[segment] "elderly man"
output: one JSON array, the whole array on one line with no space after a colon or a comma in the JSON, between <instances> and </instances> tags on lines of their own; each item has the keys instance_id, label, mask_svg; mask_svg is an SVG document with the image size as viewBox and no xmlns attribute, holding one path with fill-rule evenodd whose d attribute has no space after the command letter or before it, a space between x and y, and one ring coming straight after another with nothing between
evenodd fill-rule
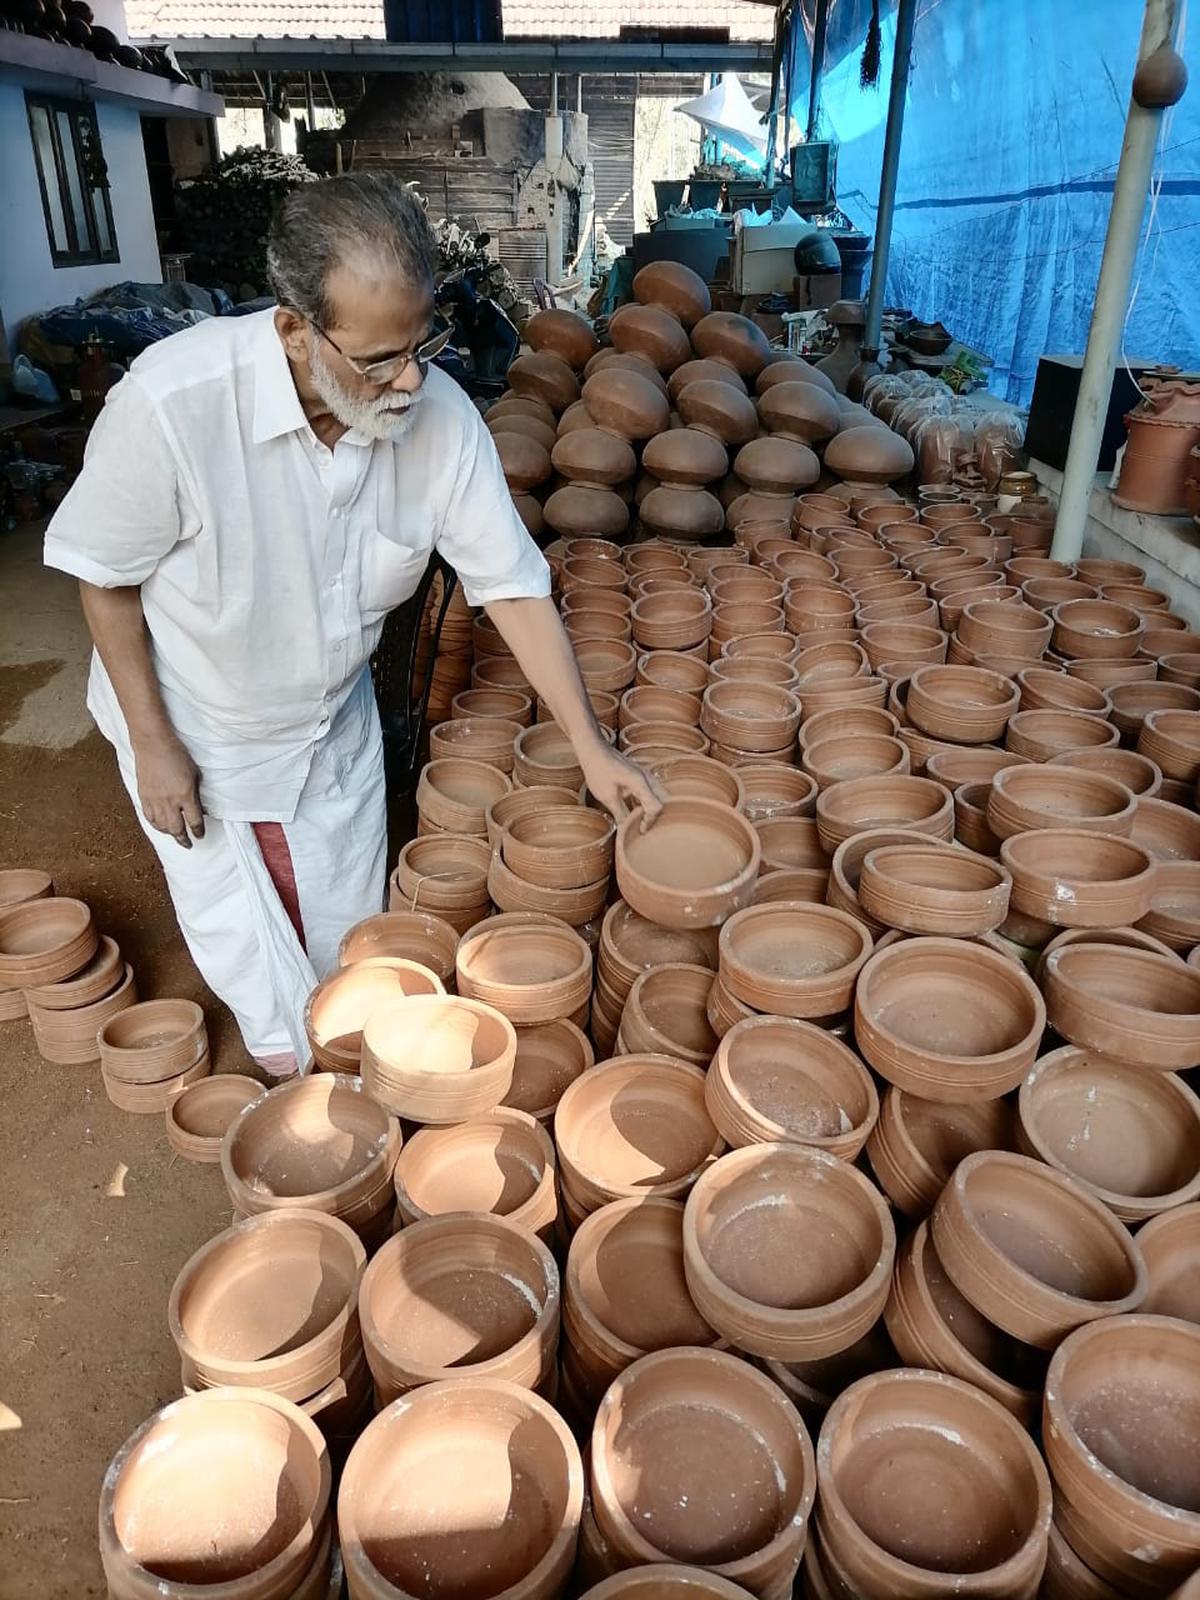
<instances>
[{"instance_id":1,"label":"elderly man","mask_svg":"<svg viewBox=\"0 0 1200 1600\"><path fill-rule=\"evenodd\" d=\"M434 332L434 241L419 202L389 177L351 175L300 187L284 203L272 229L267 262L278 307L252 316L211 320L149 349L113 391L93 432L84 469L47 530L45 562L77 577L95 647L87 699L165 872L180 925L201 974L236 1015L248 1051L269 1074L288 1075L304 1057L303 1001L332 965L345 928L381 907L385 878L384 784L380 730L367 663L388 612L412 595L435 549L455 568L469 603L483 607L572 742L592 793L615 814L631 803L658 810L649 780L602 739L552 600L547 566L514 512L491 440L470 400L431 361L446 339Z\"/></svg>"}]
</instances>

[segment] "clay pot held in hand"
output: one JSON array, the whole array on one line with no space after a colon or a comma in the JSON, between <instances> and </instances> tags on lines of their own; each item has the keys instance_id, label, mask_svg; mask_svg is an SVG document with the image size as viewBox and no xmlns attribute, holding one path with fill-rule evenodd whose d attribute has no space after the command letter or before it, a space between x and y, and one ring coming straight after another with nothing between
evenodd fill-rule
<instances>
[{"instance_id":1,"label":"clay pot held in hand","mask_svg":"<svg viewBox=\"0 0 1200 1600\"><path fill-rule=\"evenodd\" d=\"M752 826L738 813L715 802L689 799L667 800L653 825L644 830L642 815L636 811L619 826L616 849L616 877L623 897L642 915L665 926L684 928L714 927L750 901L762 850Z\"/></svg>"}]
</instances>

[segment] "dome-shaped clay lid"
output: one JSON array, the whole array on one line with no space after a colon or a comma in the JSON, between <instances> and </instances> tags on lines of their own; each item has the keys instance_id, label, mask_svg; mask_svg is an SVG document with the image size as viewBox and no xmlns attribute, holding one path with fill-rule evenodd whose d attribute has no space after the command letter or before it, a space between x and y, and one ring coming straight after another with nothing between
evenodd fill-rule
<instances>
[{"instance_id":1,"label":"dome-shaped clay lid","mask_svg":"<svg viewBox=\"0 0 1200 1600\"><path fill-rule=\"evenodd\" d=\"M660 307L627 303L614 313L609 323L609 335L618 351L639 353L663 373L669 373L689 359L692 352L687 333L677 318Z\"/></svg>"},{"instance_id":2,"label":"dome-shaped clay lid","mask_svg":"<svg viewBox=\"0 0 1200 1600\"><path fill-rule=\"evenodd\" d=\"M804 382L823 390L828 395L836 398L837 392L835 386L825 373L798 356L791 356L774 360L759 373L754 385L757 395L763 395L769 388L784 382Z\"/></svg>"},{"instance_id":3,"label":"dome-shaped clay lid","mask_svg":"<svg viewBox=\"0 0 1200 1600\"><path fill-rule=\"evenodd\" d=\"M694 270L681 263L665 260L648 263L635 274L632 284L635 297L641 304L660 306L675 316L685 327L690 328L711 310L711 297L706 283Z\"/></svg>"},{"instance_id":4,"label":"dome-shaped clay lid","mask_svg":"<svg viewBox=\"0 0 1200 1600\"><path fill-rule=\"evenodd\" d=\"M751 320L736 313L711 312L697 323L692 331L692 342L698 355L725 361L744 377L753 378L772 360L772 349L762 330Z\"/></svg>"},{"instance_id":5,"label":"dome-shaped clay lid","mask_svg":"<svg viewBox=\"0 0 1200 1600\"><path fill-rule=\"evenodd\" d=\"M548 351L559 356L578 372L599 348L595 335L589 323L576 312L565 308L551 307L537 312L527 320L522 333L523 341L534 351Z\"/></svg>"},{"instance_id":6,"label":"dome-shaped clay lid","mask_svg":"<svg viewBox=\"0 0 1200 1600\"><path fill-rule=\"evenodd\" d=\"M608 486L627 481L635 475L637 464L633 449L625 439L591 426L575 429L561 437L555 445L550 458L554 469L573 483Z\"/></svg>"},{"instance_id":7,"label":"dome-shaped clay lid","mask_svg":"<svg viewBox=\"0 0 1200 1600\"><path fill-rule=\"evenodd\" d=\"M865 326L865 305L862 301L842 299L835 302L825 311L826 322L836 325Z\"/></svg>"},{"instance_id":8,"label":"dome-shaped clay lid","mask_svg":"<svg viewBox=\"0 0 1200 1600\"><path fill-rule=\"evenodd\" d=\"M665 395L667 391L666 381L653 364L643 354L629 350L622 351L607 345L587 362L584 371L584 379L590 379L598 372L610 367L620 368L634 372L652 382Z\"/></svg>"},{"instance_id":9,"label":"dome-shaped clay lid","mask_svg":"<svg viewBox=\"0 0 1200 1600\"><path fill-rule=\"evenodd\" d=\"M663 483L679 485L703 485L723 476L728 469L728 455L721 442L708 433L685 427L658 434L643 447L642 467Z\"/></svg>"},{"instance_id":10,"label":"dome-shaped clay lid","mask_svg":"<svg viewBox=\"0 0 1200 1600\"><path fill-rule=\"evenodd\" d=\"M826 469L851 482L884 483L910 472L914 464L914 456L911 446L897 434L883 426L857 426L838 433L825 448L824 458Z\"/></svg>"},{"instance_id":11,"label":"dome-shaped clay lid","mask_svg":"<svg viewBox=\"0 0 1200 1600\"><path fill-rule=\"evenodd\" d=\"M555 425L555 412L545 402L530 395L519 395L511 390L506 390L487 410L485 419L489 424L503 417L522 415L536 418L551 426Z\"/></svg>"},{"instance_id":12,"label":"dome-shaped clay lid","mask_svg":"<svg viewBox=\"0 0 1200 1600\"><path fill-rule=\"evenodd\" d=\"M583 429L592 430L596 425L591 413L581 399L567 408L558 420L556 432L558 438L562 438L574 431Z\"/></svg>"},{"instance_id":13,"label":"dome-shaped clay lid","mask_svg":"<svg viewBox=\"0 0 1200 1600\"><path fill-rule=\"evenodd\" d=\"M672 373L668 382L668 392L672 403L677 403L679 394L687 385L700 380L711 380L722 381L745 393L745 385L741 376L723 361L697 358L686 362Z\"/></svg>"},{"instance_id":14,"label":"dome-shaped clay lid","mask_svg":"<svg viewBox=\"0 0 1200 1600\"><path fill-rule=\"evenodd\" d=\"M537 539L543 535L545 528L543 509L540 501L530 494L513 494L513 505L520 519L531 536Z\"/></svg>"},{"instance_id":15,"label":"dome-shaped clay lid","mask_svg":"<svg viewBox=\"0 0 1200 1600\"><path fill-rule=\"evenodd\" d=\"M557 436L555 426L531 415L507 414L493 420L489 415L486 421L487 430L495 436L502 433L518 434L534 440L548 451L552 450Z\"/></svg>"},{"instance_id":16,"label":"dome-shaped clay lid","mask_svg":"<svg viewBox=\"0 0 1200 1600\"><path fill-rule=\"evenodd\" d=\"M586 406L596 425L629 440L648 438L667 429L669 412L666 396L653 382L634 371L609 365L585 381L583 396Z\"/></svg>"},{"instance_id":17,"label":"dome-shaped clay lid","mask_svg":"<svg viewBox=\"0 0 1200 1600\"><path fill-rule=\"evenodd\" d=\"M524 493L544 482L551 472L550 454L540 442L521 434L501 432L493 436L506 481L512 493Z\"/></svg>"},{"instance_id":18,"label":"dome-shaped clay lid","mask_svg":"<svg viewBox=\"0 0 1200 1600\"><path fill-rule=\"evenodd\" d=\"M755 438L759 424L754 402L747 394L720 380L702 379L690 384L680 392L676 403L681 417L686 425L709 433L726 445L738 445Z\"/></svg>"},{"instance_id":19,"label":"dome-shaped clay lid","mask_svg":"<svg viewBox=\"0 0 1200 1600\"><path fill-rule=\"evenodd\" d=\"M716 496L701 488L660 485L651 490L640 503L639 514L643 527L664 535L693 539L702 539L721 532L725 523L724 510Z\"/></svg>"},{"instance_id":20,"label":"dome-shaped clay lid","mask_svg":"<svg viewBox=\"0 0 1200 1600\"><path fill-rule=\"evenodd\" d=\"M543 511L544 521L562 536L594 535L608 538L623 534L628 527L629 511L625 501L611 489L569 484L554 491L546 501Z\"/></svg>"},{"instance_id":21,"label":"dome-shaped clay lid","mask_svg":"<svg viewBox=\"0 0 1200 1600\"><path fill-rule=\"evenodd\" d=\"M559 356L547 350L517 357L509 366L507 377L510 387L518 394L540 399L557 414L580 397L579 383L570 366Z\"/></svg>"},{"instance_id":22,"label":"dome-shaped clay lid","mask_svg":"<svg viewBox=\"0 0 1200 1600\"><path fill-rule=\"evenodd\" d=\"M737 475L755 491L770 493L793 493L815 482L820 474L820 464L815 454L805 446L788 439L770 437L753 440L742 447L735 458L734 467Z\"/></svg>"},{"instance_id":23,"label":"dome-shaped clay lid","mask_svg":"<svg viewBox=\"0 0 1200 1600\"><path fill-rule=\"evenodd\" d=\"M758 403L758 412L763 423L772 433L805 443L818 442L831 438L840 429L841 413L834 399L818 386L805 382L785 382L772 385L762 395Z\"/></svg>"}]
</instances>

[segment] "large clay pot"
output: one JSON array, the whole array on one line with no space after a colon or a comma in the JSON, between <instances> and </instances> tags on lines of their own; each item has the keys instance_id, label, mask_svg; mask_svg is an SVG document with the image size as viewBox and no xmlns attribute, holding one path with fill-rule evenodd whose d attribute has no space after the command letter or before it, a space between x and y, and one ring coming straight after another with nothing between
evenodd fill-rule
<instances>
[{"instance_id":1,"label":"large clay pot","mask_svg":"<svg viewBox=\"0 0 1200 1600\"><path fill-rule=\"evenodd\" d=\"M710 359L694 359L684 363L673 372L668 381L668 393L672 404L677 405L679 394L694 381L708 380L724 382L742 393L746 393L746 386L740 375L724 362Z\"/></svg>"},{"instance_id":2,"label":"large clay pot","mask_svg":"<svg viewBox=\"0 0 1200 1600\"><path fill-rule=\"evenodd\" d=\"M662 536L682 540L703 540L720 532L725 525L725 514L720 502L714 495L699 487L659 485L646 495L638 509L642 527Z\"/></svg>"},{"instance_id":3,"label":"large clay pot","mask_svg":"<svg viewBox=\"0 0 1200 1600\"><path fill-rule=\"evenodd\" d=\"M546 523L562 536L598 535L608 537L624 535L629 523L629 508L621 497L610 489L573 483L554 491L546 501L543 512Z\"/></svg>"},{"instance_id":4,"label":"large clay pot","mask_svg":"<svg viewBox=\"0 0 1200 1600\"><path fill-rule=\"evenodd\" d=\"M681 391L677 400L679 414L685 425L709 433L727 446L738 445L755 438L758 432L758 418L753 399L730 384L716 379L698 379Z\"/></svg>"},{"instance_id":5,"label":"large clay pot","mask_svg":"<svg viewBox=\"0 0 1200 1600\"><path fill-rule=\"evenodd\" d=\"M551 452L551 461L555 470L573 483L594 487L607 487L628 481L635 475L637 464L633 450L626 440L599 428L589 427L573 431L558 439Z\"/></svg>"},{"instance_id":6,"label":"large clay pot","mask_svg":"<svg viewBox=\"0 0 1200 1600\"><path fill-rule=\"evenodd\" d=\"M865 323L865 306L859 301L839 300L826 310L826 320L838 329L838 344L833 353L816 363L816 369L832 382L838 393L846 394L849 376L859 364Z\"/></svg>"},{"instance_id":7,"label":"large clay pot","mask_svg":"<svg viewBox=\"0 0 1200 1600\"><path fill-rule=\"evenodd\" d=\"M535 351L548 351L559 356L577 373L600 348L590 325L579 313L564 308L552 307L537 311L529 318L522 331L523 341Z\"/></svg>"},{"instance_id":8,"label":"large clay pot","mask_svg":"<svg viewBox=\"0 0 1200 1600\"><path fill-rule=\"evenodd\" d=\"M820 474L820 464L812 451L802 444L784 438L764 438L750 441L739 450L734 462L734 471L756 493L792 495L816 481Z\"/></svg>"},{"instance_id":9,"label":"large clay pot","mask_svg":"<svg viewBox=\"0 0 1200 1600\"><path fill-rule=\"evenodd\" d=\"M579 383L572 369L560 356L546 351L518 357L511 364L506 375L510 386L518 395L526 395L541 401L558 414L580 397Z\"/></svg>"},{"instance_id":10,"label":"large clay pot","mask_svg":"<svg viewBox=\"0 0 1200 1600\"><path fill-rule=\"evenodd\" d=\"M769 386L758 402L758 411L763 422L774 434L808 444L832 438L839 428L839 415L835 401L815 384L788 381Z\"/></svg>"},{"instance_id":11,"label":"large clay pot","mask_svg":"<svg viewBox=\"0 0 1200 1600\"><path fill-rule=\"evenodd\" d=\"M687 334L676 317L666 310L650 305L627 305L620 308L610 319L610 336L615 347L622 351L632 351L644 356L661 372L668 374L690 358L691 346Z\"/></svg>"},{"instance_id":12,"label":"large clay pot","mask_svg":"<svg viewBox=\"0 0 1200 1600\"><path fill-rule=\"evenodd\" d=\"M653 364L645 356L633 351L619 351L607 345L589 360L584 370L584 379L590 378L603 369L609 366L634 372L650 381L663 394L667 393L666 381Z\"/></svg>"},{"instance_id":13,"label":"large clay pot","mask_svg":"<svg viewBox=\"0 0 1200 1600\"><path fill-rule=\"evenodd\" d=\"M724 475L728 469L728 456L721 443L710 434L695 428L684 427L666 431L649 440L642 451L642 467L661 482L673 485L704 485Z\"/></svg>"},{"instance_id":14,"label":"large clay pot","mask_svg":"<svg viewBox=\"0 0 1200 1600\"><path fill-rule=\"evenodd\" d=\"M772 386L781 383L801 382L820 389L832 398L836 397L837 391L831 379L815 366L798 356L790 356L784 359L774 359L758 375L755 382L756 393L761 396Z\"/></svg>"},{"instance_id":15,"label":"large clay pot","mask_svg":"<svg viewBox=\"0 0 1200 1600\"><path fill-rule=\"evenodd\" d=\"M711 312L698 321L692 330L692 342L698 355L724 361L744 378L755 378L772 358L771 346L762 330L748 318L735 313Z\"/></svg>"},{"instance_id":16,"label":"large clay pot","mask_svg":"<svg viewBox=\"0 0 1200 1600\"><path fill-rule=\"evenodd\" d=\"M669 408L666 397L649 379L632 370L608 366L585 381L583 399L597 426L628 440L646 439L665 430L668 424Z\"/></svg>"},{"instance_id":17,"label":"large clay pot","mask_svg":"<svg viewBox=\"0 0 1200 1600\"><path fill-rule=\"evenodd\" d=\"M634 275L632 286L635 297L644 305L661 307L675 317L686 329L692 327L711 310L711 298L707 285L697 272L681 263L664 260L648 263Z\"/></svg>"},{"instance_id":18,"label":"large clay pot","mask_svg":"<svg viewBox=\"0 0 1200 1600\"><path fill-rule=\"evenodd\" d=\"M826 470L835 473L849 483L882 484L903 476L912 470L914 458L911 446L898 435L880 427L856 426L839 432L825 448L824 459Z\"/></svg>"}]
</instances>

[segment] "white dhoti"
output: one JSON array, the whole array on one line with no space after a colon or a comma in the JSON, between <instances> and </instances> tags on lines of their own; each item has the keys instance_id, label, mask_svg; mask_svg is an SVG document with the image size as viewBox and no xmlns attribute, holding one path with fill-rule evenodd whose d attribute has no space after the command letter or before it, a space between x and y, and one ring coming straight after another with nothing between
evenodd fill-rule
<instances>
[{"instance_id":1,"label":"white dhoti","mask_svg":"<svg viewBox=\"0 0 1200 1600\"><path fill-rule=\"evenodd\" d=\"M300 940L269 873L252 824L205 815L205 835L188 850L145 822L138 799L133 755L122 725L104 728L115 746L120 771L140 822L161 863L183 935L205 982L235 1015L248 1052L258 1058L293 1052L302 1067L309 1053L303 1018L305 1003L315 984L336 966L339 940L351 925L382 908L386 875L386 818L382 747L377 718L372 715L372 732L359 749L348 753L340 747L336 728L314 747L312 764L292 820L281 824L294 874L304 941Z\"/></svg>"}]
</instances>

